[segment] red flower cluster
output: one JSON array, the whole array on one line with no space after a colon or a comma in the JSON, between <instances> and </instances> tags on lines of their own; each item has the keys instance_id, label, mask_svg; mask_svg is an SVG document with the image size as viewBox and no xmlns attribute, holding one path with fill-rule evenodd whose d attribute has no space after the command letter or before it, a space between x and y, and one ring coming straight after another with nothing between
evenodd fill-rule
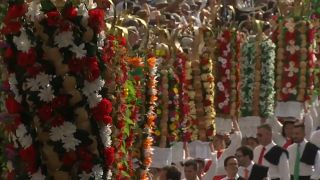
<instances>
[{"instance_id":1,"label":"red flower cluster","mask_svg":"<svg viewBox=\"0 0 320 180\"><path fill-rule=\"evenodd\" d=\"M23 67L26 68L29 66L31 66L35 64L36 60L36 52L34 48L30 48L28 52L27 53L23 52L19 52L18 55L18 59L17 63L18 65Z\"/></svg>"},{"instance_id":2,"label":"red flower cluster","mask_svg":"<svg viewBox=\"0 0 320 180\"><path fill-rule=\"evenodd\" d=\"M19 32L21 28L21 24L18 21L19 18L23 16L24 16L27 11L27 7L25 3L20 3L22 4L13 4L9 6L8 11L3 21L5 26L1 29L1 33L5 34L14 34Z\"/></svg>"},{"instance_id":3,"label":"red flower cluster","mask_svg":"<svg viewBox=\"0 0 320 180\"><path fill-rule=\"evenodd\" d=\"M112 105L110 101L104 98L96 107L92 109L93 116L97 121L102 122L106 124L110 124L112 123L112 119L110 115L110 114L112 111Z\"/></svg>"},{"instance_id":4,"label":"red flower cluster","mask_svg":"<svg viewBox=\"0 0 320 180\"><path fill-rule=\"evenodd\" d=\"M47 13L46 12L47 18L46 20L48 25L51 26L57 26L61 20L61 18L60 13L56 10L52 10L54 11L51 11Z\"/></svg>"},{"instance_id":5,"label":"red flower cluster","mask_svg":"<svg viewBox=\"0 0 320 180\"><path fill-rule=\"evenodd\" d=\"M9 96L6 100L6 102L5 102L7 110L9 114L13 114L20 113L22 110L23 109L20 103L17 102L14 98L15 97Z\"/></svg>"},{"instance_id":6,"label":"red flower cluster","mask_svg":"<svg viewBox=\"0 0 320 180\"><path fill-rule=\"evenodd\" d=\"M113 147L108 147L110 148L105 148L105 153L104 151L105 157L105 163L107 164L104 164L108 167L112 165L115 159L115 151Z\"/></svg>"},{"instance_id":7,"label":"red flower cluster","mask_svg":"<svg viewBox=\"0 0 320 180\"><path fill-rule=\"evenodd\" d=\"M105 23L104 19L105 15L105 11L103 9L99 8L97 8L89 10L89 20L88 18L89 25L95 32L96 33L100 33L105 27Z\"/></svg>"},{"instance_id":8,"label":"red flower cluster","mask_svg":"<svg viewBox=\"0 0 320 180\"><path fill-rule=\"evenodd\" d=\"M26 168L27 171L32 174L33 172L34 174L37 170L37 166L36 161L37 160L36 155L36 150L34 146L32 145L25 149L20 149L19 152L19 157L25 162Z\"/></svg>"}]
</instances>

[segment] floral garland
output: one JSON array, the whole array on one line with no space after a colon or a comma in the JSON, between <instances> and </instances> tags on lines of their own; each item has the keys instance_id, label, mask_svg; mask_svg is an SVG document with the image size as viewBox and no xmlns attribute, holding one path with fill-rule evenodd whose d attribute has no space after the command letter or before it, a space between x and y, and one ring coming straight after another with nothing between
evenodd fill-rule
<instances>
[{"instance_id":1,"label":"floral garland","mask_svg":"<svg viewBox=\"0 0 320 180\"><path fill-rule=\"evenodd\" d=\"M278 23L281 32L278 36L277 43L278 47L277 54L277 68L276 75L277 101L296 101L303 102L311 99L312 97L314 86L314 75L315 57L314 50L315 34L315 30L311 22L303 20L290 18L284 19L280 18Z\"/></svg>"},{"instance_id":2,"label":"floral garland","mask_svg":"<svg viewBox=\"0 0 320 180\"><path fill-rule=\"evenodd\" d=\"M242 117L251 116L259 116L265 118L267 118L273 115L274 107L274 74L275 46L273 42L264 35L258 35L256 36L249 36L247 40L244 44L242 48L241 79L241 109L240 107Z\"/></svg>"},{"instance_id":3,"label":"floral garland","mask_svg":"<svg viewBox=\"0 0 320 180\"><path fill-rule=\"evenodd\" d=\"M152 149L153 139L151 135L155 125L156 115L157 115L155 111L156 109L156 102L158 98L157 95L157 91L156 87L157 83L156 77L158 69L158 63L156 57L153 56L148 58L146 63L148 71L147 74L147 89L146 93L149 95L145 96L149 98L146 104L147 109L146 112L146 122L144 125L143 130L143 134L144 136L142 140L142 156L141 160L142 164L140 176L140 179L145 180L149 179L148 176L148 171L152 161Z\"/></svg>"},{"instance_id":4,"label":"floral garland","mask_svg":"<svg viewBox=\"0 0 320 180\"><path fill-rule=\"evenodd\" d=\"M169 138L168 136L169 144L171 145L176 142L181 141L182 136L180 126L181 128L181 114L180 116L181 111L179 97L180 90L179 87L179 78L175 72L173 68L169 68L168 73L168 77L169 81L168 85L169 95L169 103L168 107L169 111L169 120L168 124L169 128Z\"/></svg>"},{"instance_id":5,"label":"floral garland","mask_svg":"<svg viewBox=\"0 0 320 180\"><path fill-rule=\"evenodd\" d=\"M238 105L239 97L238 99L239 75L239 68L240 50L240 46L241 40L239 36L237 31L233 31L228 29L225 29L219 34L217 43L218 47L217 48L218 60L215 66L216 70L216 86L215 107L218 116L224 117L228 118L237 116L238 109Z\"/></svg>"},{"instance_id":6,"label":"floral garland","mask_svg":"<svg viewBox=\"0 0 320 180\"><path fill-rule=\"evenodd\" d=\"M66 2L56 1L54 5L50 0L42 0L41 2L31 1L27 3L19 1L12 1L9 6L1 32L5 34L8 47L4 54L4 59L7 65L10 88L13 95L8 98L6 104L9 113L22 115L17 127L14 141L18 141L20 145L19 150L21 158L27 166L22 168L22 172L17 172L14 176L36 179L44 179L48 177L66 179L73 178L86 179L90 178L101 179L111 179L110 167L114 160L114 150L111 146L112 106L111 102L100 94L104 87L105 83L101 76L101 70L105 68L106 58L102 51L105 38L103 30L105 26L103 7L91 6L84 4L74 4L70 1ZM73 171L75 165L80 167ZM42 151L41 155L37 155L38 151ZM46 167L40 169L40 164Z\"/></svg>"}]
</instances>

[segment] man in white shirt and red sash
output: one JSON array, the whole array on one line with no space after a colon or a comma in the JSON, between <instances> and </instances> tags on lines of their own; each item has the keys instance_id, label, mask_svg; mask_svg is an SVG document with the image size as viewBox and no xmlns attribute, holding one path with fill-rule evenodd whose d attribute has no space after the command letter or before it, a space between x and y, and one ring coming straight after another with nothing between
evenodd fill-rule
<instances>
[{"instance_id":1,"label":"man in white shirt and red sash","mask_svg":"<svg viewBox=\"0 0 320 180\"><path fill-rule=\"evenodd\" d=\"M290 180L289 164L288 159L288 153L285 149L280 146L276 145L272 140L272 130L270 125L268 124L262 124L264 125L260 125L257 129L257 137L260 144L260 145L255 148L254 151L254 162L260 165L261 165L265 166L269 168L269 175L271 180Z\"/></svg>"},{"instance_id":2,"label":"man in white shirt and red sash","mask_svg":"<svg viewBox=\"0 0 320 180\"><path fill-rule=\"evenodd\" d=\"M302 123L297 123L294 125L293 134L293 138L294 144L290 145L288 148L291 179L294 180L301 180L320 179L320 152L317 146L307 141L305 138L306 133L305 132L305 125Z\"/></svg>"}]
</instances>

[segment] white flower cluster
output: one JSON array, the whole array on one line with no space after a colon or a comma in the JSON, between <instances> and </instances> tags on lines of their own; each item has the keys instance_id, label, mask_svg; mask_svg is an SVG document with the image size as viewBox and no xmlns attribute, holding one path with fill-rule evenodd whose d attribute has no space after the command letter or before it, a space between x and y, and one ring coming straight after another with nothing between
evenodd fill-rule
<instances>
[{"instance_id":1,"label":"white flower cluster","mask_svg":"<svg viewBox=\"0 0 320 180\"><path fill-rule=\"evenodd\" d=\"M25 29L22 29L20 35L21 36L15 36L13 37L13 41L15 44L18 50L23 52L26 53L28 52L30 48L34 46L31 41L28 37L27 33L26 33Z\"/></svg>"},{"instance_id":2,"label":"white flower cluster","mask_svg":"<svg viewBox=\"0 0 320 180\"><path fill-rule=\"evenodd\" d=\"M16 97L14 97L17 102L21 103L22 99L22 96L21 96L17 87L18 82L17 81L15 74L16 73L11 73L10 75L9 73L8 81L10 86L10 90L12 91L15 96Z\"/></svg>"},{"instance_id":3,"label":"white flower cluster","mask_svg":"<svg viewBox=\"0 0 320 180\"><path fill-rule=\"evenodd\" d=\"M100 136L102 140L102 142L106 148L111 147L112 142L111 135L112 134L111 125L107 124L109 125L106 125L100 128Z\"/></svg>"},{"instance_id":4,"label":"white flower cluster","mask_svg":"<svg viewBox=\"0 0 320 180\"><path fill-rule=\"evenodd\" d=\"M90 82L85 80L83 89L82 90L83 94L88 98L89 107L92 108L96 107L99 102L101 102L102 98L102 97L99 93L99 92L105 84L105 81L100 77L95 80L96 81Z\"/></svg>"},{"instance_id":5,"label":"white flower cluster","mask_svg":"<svg viewBox=\"0 0 320 180\"><path fill-rule=\"evenodd\" d=\"M80 174L79 175L80 180L88 180L92 178L93 176L94 180L103 180L103 167L102 169L101 165L98 164L98 165L93 166L91 170L93 171L89 173L87 173L84 171Z\"/></svg>"},{"instance_id":6,"label":"white flower cluster","mask_svg":"<svg viewBox=\"0 0 320 180\"><path fill-rule=\"evenodd\" d=\"M53 76L51 75L46 74L42 72L41 72L34 78L30 78L26 79L26 83L24 85L25 90L29 89L31 91L39 91L39 93L38 95L41 101L42 100L44 102L51 102L54 98L54 91L50 83L52 80Z\"/></svg>"},{"instance_id":7,"label":"white flower cluster","mask_svg":"<svg viewBox=\"0 0 320 180\"><path fill-rule=\"evenodd\" d=\"M67 122L67 121L63 123L63 125L57 127L53 127L50 129L50 133L49 135L51 140L53 141L57 141L61 140L63 144L63 147L68 151L77 149L76 148L76 146L80 144L80 140L79 140L74 137L74 133L76 132L76 126L70 122Z\"/></svg>"},{"instance_id":8,"label":"white flower cluster","mask_svg":"<svg viewBox=\"0 0 320 180\"><path fill-rule=\"evenodd\" d=\"M28 2L27 0L28 6L28 10L26 14L26 17L30 19L30 20L34 22L35 21L39 21L43 19L44 18L44 14L41 10L42 6L41 5L40 0L35 0Z\"/></svg>"},{"instance_id":9,"label":"white flower cluster","mask_svg":"<svg viewBox=\"0 0 320 180\"><path fill-rule=\"evenodd\" d=\"M12 138L14 141L14 143L15 147L19 147L18 146L17 142L25 149L31 146L32 144L32 138L31 136L27 131L26 127L22 124L20 124L16 130L16 132L14 136L12 133Z\"/></svg>"}]
</instances>

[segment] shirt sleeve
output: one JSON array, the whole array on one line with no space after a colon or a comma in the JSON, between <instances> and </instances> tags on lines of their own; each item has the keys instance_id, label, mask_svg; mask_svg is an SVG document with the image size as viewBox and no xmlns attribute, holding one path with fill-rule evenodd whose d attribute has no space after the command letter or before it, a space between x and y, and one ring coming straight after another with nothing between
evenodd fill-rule
<instances>
[{"instance_id":1,"label":"shirt sleeve","mask_svg":"<svg viewBox=\"0 0 320 180\"><path fill-rule=\"evenodd\" d=\"M216 173L218 160L217 159L217 153L212 153L211 156L212 154L211 159L212 163L209 169L206 173L203 178L203 180L212 180Z\"/></svg>"},{"instance_id":2,"label":"shirt sleeve","mask_svg":"<svg viewBox=\"0 0 320 180\"><path fill-rule=\"evenodd\" d=\"M221 156L223 156L225 158L227 157L235 154L237 147L238 149L241 145L242 137L242 135L240 131L235 131L234 134L232 134L230 138L231 140L231 142L229 146L225 150Z\"/></svg>"},{"instance_id":3,"label":"shirt sleeve","mask_svg":"<svg viewBox=\"0 0 320 180\"><path fill-rule=\"evenodd\" d=\"M280 155L280 161L278 165L280 178L282 180L290 180L289 162L287 157L285 153L282 153L281 157Z\"/></svg>"},{"instance_id":4,"label":"shirt sleeve","mask_svg":"<svg viewBox=\"0 0 320 180\"><path fill-rule=\"evenodd\" d=\"M320 151L318 150L315 160L315 166L314 164L315 171L312 173L311 178L312 179L320 179Z\"/></svg>"},{"instance_id":5,"label":"shirt sleeve","mask_svg":"<svg viewBox=\"0 0 320 180\"><path fill-rule=\"evenodd\" d=\"M311 134L313 130L313 119L309 112L305 115L304 125L305 123L305 132L306 136L305 136L308 141L310 140Z\"/></svg>"}]
</instances>

